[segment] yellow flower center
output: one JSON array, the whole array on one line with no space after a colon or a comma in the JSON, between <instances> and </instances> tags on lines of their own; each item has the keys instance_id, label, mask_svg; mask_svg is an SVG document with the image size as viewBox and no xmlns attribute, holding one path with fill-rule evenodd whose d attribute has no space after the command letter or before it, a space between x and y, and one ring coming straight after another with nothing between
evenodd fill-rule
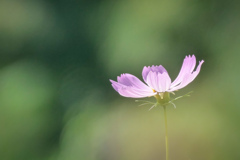
<instances>
[{"instance_id":1,"label":"yellow flower center","mask_svg":"<svg viewBox=\"0 0 240 160\"><path fill-rule=\"evenodd\" d=\"M153 89L152 89L154 93L157 92Z\"/></svg>"}]
</instances>

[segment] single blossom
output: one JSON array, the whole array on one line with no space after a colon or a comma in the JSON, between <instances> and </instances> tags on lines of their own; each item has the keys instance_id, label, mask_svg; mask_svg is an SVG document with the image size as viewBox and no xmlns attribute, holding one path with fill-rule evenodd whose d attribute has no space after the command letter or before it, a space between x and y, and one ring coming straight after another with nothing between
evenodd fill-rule
<instances>
[{"instance_id":1,"label":"single blossom","mask_svg":"<svg viewBox=\"0 0 240 160\"><path fill-rule=\"evenodd\" d=\"M188 55L190 56L186 56L184 60L180 71L176 79L172 82L170 77L169 76L167 71L162 65L156 66L152 66L144 67L142 72L142 76L145 83L144 83L135 76L127 73L121 75L117 77L117 82L112 80L110 80L114 89L122 96L126 97L135 98L141 98L160 95L161 97L166 93L173 92L182 88L186 86L194 80L199 73L202 65L204 61L203 60L199 61L199 63L195 71L194 71L196 64L196 58L193 54L192 56Z\"/></svg>"}]
</instances>

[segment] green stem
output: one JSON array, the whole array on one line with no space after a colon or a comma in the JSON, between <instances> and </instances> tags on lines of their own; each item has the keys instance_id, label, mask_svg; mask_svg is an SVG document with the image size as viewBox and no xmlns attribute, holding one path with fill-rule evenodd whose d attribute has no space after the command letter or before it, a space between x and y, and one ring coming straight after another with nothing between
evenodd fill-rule
<instances>
[{"instance_id":1,"label":"green stem","mask_svg":"<svg viewBox=\"0 0 240 160\"><path fill-rule=\"evenodd\" d=\"M163 106L164 110L165 125L165 136L166 150L166 160L169 160L168 151L168 132L167 121L167 117L166 106Z\"/></svg>"}]
</instances>

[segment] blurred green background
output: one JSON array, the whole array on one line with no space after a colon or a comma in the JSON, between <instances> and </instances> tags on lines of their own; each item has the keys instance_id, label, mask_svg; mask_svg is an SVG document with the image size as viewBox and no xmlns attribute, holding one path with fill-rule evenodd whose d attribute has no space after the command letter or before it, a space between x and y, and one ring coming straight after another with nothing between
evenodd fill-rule
<instances>
[{"instance_id":1,"label":"blurred green background","mask_svg":"<svg viewBox=\"0 0 240 160\"><path fill-rule=\"evenodd\" d=\"M168 71L173 81L177 75L181 67L185 55L195 54L198 60L206 60L199 75L193 83L176 93L176 97L194 90L190 98L186 98L176 101L177 108L168 107L170 160L240 160L240 109L239 94L240 44L240 1L206 0L139 0L125 0L121 1L99 0L31 0L0 0L0 160L157 160L165 158L164 120L162 108L155 108L148 112L149 106L138 107L133 99L121 97L110 85L109 78L114 80L122 73L131 73L141 78L141 73L143 66L162 64ZM148 98L154 102L155 98Z\"/></svg>"}]
</instances>

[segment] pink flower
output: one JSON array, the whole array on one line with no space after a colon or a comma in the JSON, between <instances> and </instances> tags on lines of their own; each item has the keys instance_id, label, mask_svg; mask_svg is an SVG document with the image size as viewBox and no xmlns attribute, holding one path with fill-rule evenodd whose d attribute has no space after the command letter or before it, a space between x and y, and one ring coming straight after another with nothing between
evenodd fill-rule
<instances>
[{"instance_id":1,"label":"pink flower","mask_svg":"<svg viewBox=\"0 0 240 160\"><path fill-rule=\"evenodd\" d=\"M179 73L176 79L172 82L166 70L162 65L156 66L152 66L144 67L142 72L143 80L146 82L144 83L138 79L138 78L133 75L126 73L121 75L117 77L117 82L112 80L110 80L114 89L122 96L126 97L135 98L141 98L159 95L166 92L172 92L180 89L186 86L194 80L199 73L202 65L204 61L203 60L199 61L199 63L195 71L194 70L194 69L196 65L196 58L194 55L190 56L190 55L185 57L183 64Z\"/></svg>"}]
</instances>

